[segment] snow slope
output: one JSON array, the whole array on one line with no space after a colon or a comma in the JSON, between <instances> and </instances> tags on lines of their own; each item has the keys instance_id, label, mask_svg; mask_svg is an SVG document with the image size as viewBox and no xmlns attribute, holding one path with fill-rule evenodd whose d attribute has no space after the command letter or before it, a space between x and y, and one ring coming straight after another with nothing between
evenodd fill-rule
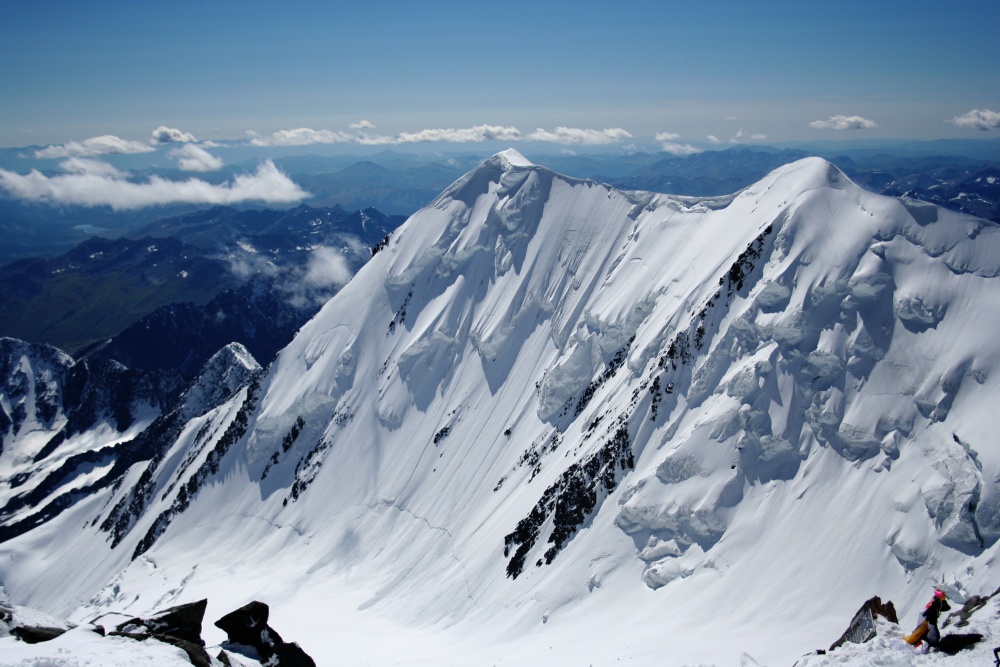
<instances>
[{"instance_id":1,"label":"snow slope","mask_svg":"<svg viewBox=\"0 0 1000 667\"><path fill-rule=\"evenodd\" d=\"M189 418L159 460L136 464L119 487L101 491L32 531L0 545L0 579L14 601L83 621L110 610L136 614L208 596L212 614L260 598L318 664L633 664L739 663L744 652L761 664L786 664L837 639L861 602L875 594L894 601L904 618L914 618L935 584L957 597L996 590L1000 577L991 566L1000 532L1000 449L993 440L990 408L998 403L1000 237L996 224L924 204L868 194L823 159L807 159L782 167L737 195L704 199L634 192L562 177L508 150L484 162L405 223L384 248L308 323L268 369L228 400Z\"/></svg>"}]
</instances>

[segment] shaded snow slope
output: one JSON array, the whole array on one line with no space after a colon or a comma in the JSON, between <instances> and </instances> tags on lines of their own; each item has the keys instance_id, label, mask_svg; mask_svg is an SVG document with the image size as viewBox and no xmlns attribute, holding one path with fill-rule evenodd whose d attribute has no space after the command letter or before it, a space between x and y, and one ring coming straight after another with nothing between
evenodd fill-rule
<instances>
[{"instance_id":1,"label":"shaded snow slope","mask_svg":"<svg viewBox=\"0 0 1000 667\"><path fill-rule=\"evenodd\" d=\"M1000 532L1000 450L993 440L990 408L999 400L1000 236L994 223L860 190L828 162L812 158L786 165L737 195L703 199L631 192L559 176L506 150L463 177L407 222L247 388L178 427L160 459L137 464L119 487L95 494L45 525L0 545L0 578L14 600L83 620L108 610L136 613L205 596L228 609L254 598L264 600L322 664L493 664L604 664L629 657L638 664L737 663L744 651L763 664L784 664L837 638L860 603L874 594L893 601L905 617L913 616L936 583L957 596L996 590L1000 578L990 567Z\"/></svg>"}]
</instances>

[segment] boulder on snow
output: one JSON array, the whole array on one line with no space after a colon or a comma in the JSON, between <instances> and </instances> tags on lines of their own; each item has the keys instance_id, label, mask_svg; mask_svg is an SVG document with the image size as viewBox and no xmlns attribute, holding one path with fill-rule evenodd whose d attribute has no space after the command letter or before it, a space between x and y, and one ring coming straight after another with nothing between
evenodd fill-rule
<instances>
[{"instance_id":1,"label":"boulder on snow","mask_svg":"<svg viewBox=\"0 0 1000 667\"><path fill-rule=\"evenodd\" d=\"M201 637L202 622L207 605L207 598L199 601L169 608L148 618L134 618L117 626L115 631L120 634L136 634L165 635L196 644L204 647L204 642Z\"/></svg>"},{"instance_id":2,"label":"boulder on snow","mask_svg":"<svg viewBox=\"0 0 1000 667\"><path fill-rule=\"evenodd\" d=\"M967 633L965 634L951 634L943 636L938 643L936 647L938 651L949 655L953 655L961 651L972 647L984 638L983 634L973 633Z\"/></svg>"},{"instance_id":3,"label":"boulder on snow","mask_svg":"<svg viewBox=\"0 0 1000 667\"><path fill-rule=\"evenodd\" d=\"M857 643L865 643L876 636L875 617L880 616L898 625L898 617L892 601L888 601L883 604L879 597L875 596L866 601L854 616L848 628L842 636L829 647L831 651L848 642Z\"/></svg>"},{"instance_id":4,"label":"boulder on snow","mask_svg":"<svg viewBox=\"0 0 1000 667\"><path fill-rule=\"evenodd\" d=\"M197 667L211 667L211 660L204 648L205 643L201 636L202 623L207 605L207 598L199 601L169 608L148 618L134 618L116 626L114 634L125 636L141 641L150 638L173 645L185 651L193 665Z\"/></svg>"},{"instance_id":5,"label":"boulder on snow","mask_svg":"<svg viewBox=\"0 0 1000 667\"><path fill-rule=\"evenodd\" d=\"M226 650L256 659L263 663L279 667L315 667L315 662L295 643L285 643L275 630L268 625L269 608L267 604L257 601L253 601L242 607L228 614L216 621L215 625L227 633L229 641L222 646ZM229 662L224 652L220 658L225 663Z\"/></svg>"},{"instance_id":6,"label":"boulder on snow","mask_svg":"<svg viewBox=\"0 0 1000 667\"><path fill-rule=\"evenodd\" d=\"M33 644L52 640L60 636L66 632L66 628L61 628L38 626L22 625L11 628L11 634L26 643Z\"/></svg>"},{"instance_id":7,"label":"boulder on snow","mask_svg":"<svg viewBox=\"0 0 1000 667\"><path fill-rule=\"evenodd\" d=\"M33 609L12 605L3 595L3 588L0 586L0 636L13 636L24 643L34 644L49 641L58 637L75 626L64 620Z\"/></svg>"}]
</instances>

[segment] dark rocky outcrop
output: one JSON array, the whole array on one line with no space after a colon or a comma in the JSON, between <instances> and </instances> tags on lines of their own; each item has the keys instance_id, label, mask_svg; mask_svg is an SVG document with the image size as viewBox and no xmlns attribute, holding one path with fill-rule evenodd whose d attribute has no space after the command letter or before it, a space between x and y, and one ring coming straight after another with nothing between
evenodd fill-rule
<instances>
[{"instance_id":1,"label":"dark rocky outcrop","mask_svg":"<svg viewBox=\"0 0 1000 667\"><path fill-rule=\"evenodd\" d=\"M10 633L25 643L34 644L49 641L58 637L66 632L66 628L21 625L12 628Z\"/></svg>"},{"instance_id":2,"label":"dark rocky outcrop","mask_svg":"<svg viewBox=\"0 0 1000 667\"><path fill-rule=\"evenodd\" d=\"M254 601L216 621L215 625L227 633L228 641L223 643L218 659L225 665L245 664L237 656L249 658L271 667L315 667L316 663L298 644L284 641L278 633L268 625L269 607L264 602ZM194 667L211 667L215 663L205 649L205 641L201 638L202 626L208 601L202 600L172 607L145 617L134 617L116 626L107 633L101 625L85 626L103 636L123 637L141 642L152 640L172 645L183 650ZM31 644L48 641L60 636L73 626L67 623L64 627L31 626L17 623L15 607L0 601L0 621L17 639ZM59 619L53 618L51 622L58 623Z\"/></svg>"},{"instance_id":3,"label":"dark rocky outcrop","mask_svg":"<svg viewBox=\"0 0 1000 667\"><path fill-rule=\"evenodd\" d=\"M975 633L969 633L965 634L949 634L942 637L936 647L938 651L949 655L953 655L961 651L972 647L983 639L983 635Z\"/></svg>"},{"instance_id":4,"label":"dark rocky outcrop","mask_svg":"<svg viewBox=\"0 0 1000 667\"><path fill-rule=\"evenodd\" d=\"M169 608L147 618L134 618L117 626L113 634L129 637L141 641L151 638L176 646L185 651L192 663L198 667L210 667L211 660L204 648L205 643L201 637L202 622L207 605L207 598L199 601Z\"/></svg>"},{"instance_id":5,"label":"dark rocky outcrop","mask_svg":"<svg viewBox=\"0 0 1000 667\"><path fill-rule=\"evenodd\" d=\"M831 651L848 642L857 643L864 643L876 637L875 618L880 616L898 625L898 617L892 601L883 602L876 596L866 601L854 616L848 628L842 636L829 647Z\"/></svg>"},{"instance_id":6,"label":"dark rocky outcrop","mask_svg":"<svg viewBox=\"0 0 1000 667\"><path fill-rule=\"evenodd\" d=\"M204 645L201 635L202 623L207 605L207 598L199 601L169 608L148 618L134 618L121 624L116 627L116 632L124 634L139 632L167 635L198 644Z\"/></svg>"},{"instance_id":7,"label":"dark rocky outcrop","mask_svg":"<svg viewBox=\"0 0 1000 667\"><path fill-rule=\"evenodd\" d=\"M268 625L269 607L263 602L253 601L217 620L214 624L228 634L228 642L223 645L224 651L218 659L229 665L225 651L246 655L269 665L277 667L315 667L315 662L295 643L286 643L275 630Z\"/></svg>"}]
</instances>

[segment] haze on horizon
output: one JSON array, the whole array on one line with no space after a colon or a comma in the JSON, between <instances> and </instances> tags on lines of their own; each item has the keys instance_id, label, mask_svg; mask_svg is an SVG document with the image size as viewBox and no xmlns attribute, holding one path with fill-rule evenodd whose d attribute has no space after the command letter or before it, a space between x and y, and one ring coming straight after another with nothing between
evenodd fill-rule
<instances>
[{"instance_id":1,"label":"haze on horizon","mask_svg":"<svg viewBox=\"0 0 1000 667\"><path fill-rule=\"evenodd\" d=\"M6 1L0 29L0 61L6 101L0 107L0 147L53 146L53 159L142 150L159 142L243 140L260 146L326 144L375 145L540 141L558 145L626 145L644 138L677 155L715 144L858 138L983 138L1000 136L1000 64L995 57L994 32L1000 21L1000 3L911 1L812 3L776 1L763 5L725 0L713 3L565 1L484 3L383 1L370 3L178 2L155 6L113 0L93 3ZM182 156L194 170L210 170L217 157L192 144Z\"/></svg>"}]
</instances>

